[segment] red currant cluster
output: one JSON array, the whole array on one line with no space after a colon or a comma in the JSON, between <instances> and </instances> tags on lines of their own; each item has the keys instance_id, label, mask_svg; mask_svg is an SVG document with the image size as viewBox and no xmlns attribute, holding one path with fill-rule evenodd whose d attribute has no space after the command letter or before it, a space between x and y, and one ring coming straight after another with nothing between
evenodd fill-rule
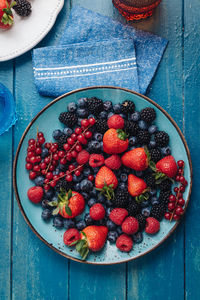
<instances>
[{"instance_id":1,"label":"red currant cluster","mask_svg":"<svg viewBox=\"0 0 200 300\"><path fill-rule=\"evenodd\" d=\"M172 221L172 219L176 221L180 219L184 212L184 210L183 208L185 204L185 200L183 198L183 193L185 192L185 188L188 184L188 183L184 177L184 162L183 160L179 160L177 163L179 168L178 171L178 173L176 177L176 181L180 183L179 186L174 188L175 195L171 194L169 197L168 210L169 211L165 213L165 219Z\"/></svg>"}]
</instances>

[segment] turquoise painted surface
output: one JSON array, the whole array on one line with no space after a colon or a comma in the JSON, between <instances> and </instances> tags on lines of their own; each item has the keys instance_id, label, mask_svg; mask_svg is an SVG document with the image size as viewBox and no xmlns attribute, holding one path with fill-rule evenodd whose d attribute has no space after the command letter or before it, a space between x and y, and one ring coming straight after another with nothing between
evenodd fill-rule
<instances>
[{"instance_id":1,"label":"turquoise painted surface","mask_svg":"<svg viewBox=\"0 0 200 300\"><path fill-rule=\"evenodd\" d=\"M0 229L1 236L0 251L0 299L34 299L106 299L131 299L147 300L190 299L195 300L200 298L200 272L199 233L200 229L199 220L199 192L198 187L200 174L198 166L200 162L199 154L200 120L199 110L200 102L199 89L200 85L199 70L199 48L200 42L199 31L199 14L200 4L198 0L181 0L171 1L163 0L153 17L145 21L133 24L137 27L163 36L169 40L169 45L149 91L148 95L167 110L185 133L191 151L194 168L193 192L186 216L184 220L185 224L179 225L174 234L162 245L151 253L131 263L113 266L89 266L69 261L50 250L32 233L22 217L12 193L12 166L13 156L21 136L28 123L36 113L48 103L49 99L38 96L34 86L30 52L12 61L0 64L0 81L11 89L15 95L19 120L15 128L0 138L0 188L1 192ZM67 1L54 27L39 46L55 44L61 35L71 7L75 5L81 5L124 22L125 21L112 6L111 0L94 1L90 0L73 0Z\"/></svg>"}]
</instances>

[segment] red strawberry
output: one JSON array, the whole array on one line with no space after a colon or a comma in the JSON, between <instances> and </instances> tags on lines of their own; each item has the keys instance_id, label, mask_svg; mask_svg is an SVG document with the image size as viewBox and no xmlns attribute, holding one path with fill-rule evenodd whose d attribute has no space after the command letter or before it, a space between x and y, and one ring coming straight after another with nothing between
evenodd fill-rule
<instances>
[{"instance_id":1,"label":"red strawberry","mask_svg":"<svg viewBox=\"0 0 200 300\"><path fill-rule=\"evenodd\" d=\"M90 155L88 151L84 150L83 150L79 152L76 158L77 163L81 165L84 164L86 164L88 162Z\"/></svg>"},{"instance_id":2,"label":"red strawberry","mask_svg":"<svg viewBox=\"0 0 200 300\"><path fill-rule=\"evenodd\" d=\"M133 196L134 197L141 195L145 190L147 187L147 186L144 180L135 176L136 175L131 174L129 175L128 176L128 190L129 194Z\"/></svg>"},{"instance_id":3,"label":"red strawberry","mask_svg":"<svg viewBox=\"0 0 200 300\"><path fill-rule=\"evenodd\" d=\"M58 196L58 204L59 214L65 218L73 218L79 215L84 211L85 205L85 201L82 195L76 192L69 190L68 193L64 192L61 192Z\"/></svg>"},{"instance_id":4,"label":"red strawberry","mask_svg":"<svg viewBox=\"0 0 200 300\"><path fill-rule=\"evenodd\" d=\"M86 259L87 256L90 250L94 252L100 251L103 247L106 241L108 230L106 226L99 226L93 225L85 227L81 233L81 238L80 240L75 242L74 244L76 244L76 249L80 254L82 258L82 259Z\"/></svg>"},{"instance_id":5,"label":"red strawberry","mask_svg":"<svg viewBox=\"0 0 200 300\"><path fill-rule=\"evenodd\" d=\"M125 153L122 157L122 162L125 166L135 170L138 171L142 171L146 169L147 169L148 165L148 159L146 154L144 148L136 148L132 150Z\"/></svg>"},{"instance_id":6,"label":"red strawberry","mask_svg":"<svg viewBox=\"0 0 200 300\"><path fill-rule=\"evenodd\" d=\"M42 199L44 193L42 187L37 186L33 186L35 187L32 187L28 190L27 195L30 201L36 204L39 203Z\"/></svg>"},{"instance_id":7,"label":"red strawberry","mask_svg":"<svg viewBox=\"0 0 200 300\"><path fill-rule=\"evenodd\" d=\"M63 236L63 240L65 244L65 245L69 246L73 246L71 244L80 239L80 234L78 230L74 228L70 228L72 229L68 229L67 232L66 230Z\"/></svg>"},{"instance_id":8,"label":"red strawberry","mask_svg":"<svg viewBox=\"0 0 200 300\"><path fill-rule=\"evenodd\" d=\"M119 129L110 129L106 131L103 137L103 151L109 154L114 154L121 153L127 150L129 143L126 133L123 130Z\"/></svg>"},{"instance_id":9,"label":"red strawberry","mask_svg":"<svg viewBox=\"0 0 200 300\"><path fill-rule=\"evenodd\" d=\"M123 129L124 127L124 120L121 116L116 114L117 115L113 115L108 119L107 123L109 128L118 129Z\"/></svg>"},{"instance_id":10,"label":"red strawberry","mask_svg":"<svg viewBox=\"0 0 200 300\"><path fill-rule=\"evenodd\" d=\"M99 167L103 165L104 163L104 159L103 155L99 154L91 154L89 158L89 165L94 168L97 167Z\"/></svg>"},{"instance_id":11,"label":"red strawberry","mask_svg":"<svg viewBox=\"0 0 200 300\"><path fill-rule=\"evenodd\" d=\"M98 172L96 175L95 182L95 187L99 189L103 189L105 186L110 187L113 189L115 189L117 187L118 183L118 181L115 175L112 170L111 170L105 166L103 166Z\"/></svg>"},{"instance_id":12,"label":"red strawberry","mask_svg":"<svg viewBox=\"0 0 200 300\"><path fill-rule=\"evenodd\" d=\"M126 209L122 208L114 208L111 212L109 216L110 220L117 225L121 225L123 221L128 215L128 211Z\"/></svg>"},{"instance_id":13,"label":"red strawberry","mask_svg":"<svg viewBox=\"0 0 200 300\"><path fill-rule=\"evenodd\" d=\"M89 213L90 211L90 216L92 219L98 221L96 220L100 220L104 218L105 214L105 210L102 204L98 203L95 204L91 207Z\"/></svg>"},{"instance_id":14,"label":"red strawberry","mask_svg":"<svg viewBox=\"0 0 200 300\"><path fill-rule=\"evenodd\" d=\"M119 169L121 166L121 159L119 155L115 154L112 155L108 158L105 160L105 165L109 168L115 170Z\"/></svg>"},{"instance_id":15,"label":"red strawberry","mask_svg":"<svg viewBox=\"0 0 200 300\"><path fill-rule=\"evenodd\" d=\"M156 163L156 167L157 171L158 171L165 174L167 176L171 178L174 177L177 173L177 165L175 160L173 156L170 155L165 157Z\"/></svg>"},{"instance_id":16,"label":"red strawberry","mask_svg":"<svg viewBox=\"0 0 200 300\"><path fill-rule=\"evenodd\" d=\"M0 28L5 29L9 29L13 24L13 15L11 9L14 4L14 1L11 5L5 0L0 0Z\"/></svg>"},{"instance_id":17,"label":"red strawberry","mask_svg":"<svg viewBox=\"0 0 200 300\"><path fill-rule=\"evenodd\" d=\"M122 226L122 231L127 234L134 234L138 231L139 227L139 224L137 219L131 216L128 217L123 221Z\"/></svg>"},{"instance_id":18,"label":"red strawberry","mask_svg":"<svg viewBox=\"0 0 200 300\"><path fill-rule=\"evenodd\" d=\"M121 251L124 252L128 252L132 249L133 245L133 241L132 241L131 237L125 234L120 235L117 239L116 243L116 247Z\"/></svg>"},{"instance_id":19,"label":"red strawberry","mask_svg":"<svg viewBox=\"0 0 200 300\"><path fill-rule=\"evenodd\" d=\"M148 217L146 220L147 224L146 222L145 232L149 234L153 234L157 233L160 229L160 225L159 221L152 217Z\"/></svg>"}]
</instances>

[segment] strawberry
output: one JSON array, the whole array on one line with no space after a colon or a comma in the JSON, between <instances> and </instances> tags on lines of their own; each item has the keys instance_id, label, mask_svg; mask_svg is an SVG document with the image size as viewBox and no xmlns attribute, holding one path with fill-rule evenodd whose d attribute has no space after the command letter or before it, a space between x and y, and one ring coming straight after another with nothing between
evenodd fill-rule
<instances>
[{"instance_id":1,"label":"strawberry","mask_svg":"<svg viewBox=\"0 0 200 300\"><path fill-rule=\"evenodd\" d=\"M88 162L90 155L88 151L84 150L83 150L79 152L76 158L77 163L81 165L84 164L86 164Z\"/></svg>"},{"instance_id":2,"label":"strawberry","mask_svg":"<svg viewBox=\"0 0 200 300\"><path fill-rule=\"evenodd\" d=\"M91 154L89 158L89 165L94 168L97 167L99 167L103 165L104 163L104 159L103 155L99 154Z\"/></svg>"},{"instance_id":3,"label":"strawberry","mask_svg":"<svg viewBox=\"0 0 200 300\"><path fill-rule=\"evenodd\" d=\"M119 129L123 129L124 127L124 120L121 116L116 114L117 115L113 115L108 119L107 123L109 128Z\"/></svg>"},{"instance_id":4,"label":"strawberry","mask_svg":"<svg viewBox=\"0 0 200 300\"><path fill-rule=\"evenodd\" d=\"M121 153L127 150L129 143L126 133L121 129L110 129L106 131L103 137L103 151L109 154L114 154Z\"/></svg>"},{"instance_id":5,"label":"strawberry","mask_svg":"<svg viewBox=\"0 0 200 300\"><path fill-rule=\"evenodd\" d=\"M132 241L131 237L125 234L120 235L117 239L116 243L116 247L121 251L124 252L128 252L132 249L133 245L133 241Z\"/></svg>"},{"instance_id":6,"label":"strawberry","mask_svg":"<svg viewBox=\"0 0 200 300\"><path fill-rule=\"evenodd\" d=\"M105 195L109 200L114 196L114 192L113 190L117 187L118 183L118 181L113 171L105 166L102 166L96 175L95 182L95 186L98 191L100 191L105 194Z\"/></svg>"},{"instance_id":7,"label":"strawberry","mask_svg":"<svg viewBox=\"0 0 200 300\"><path fill-rule=\"evenodd\" d=\"M11 9L16 3L14 0L11 5L5 0L0 0L0 28L5 29L9 29L13 24L13 15Z\"/></svg>"},{"instance_id":8,"label":"strawberry","mask_svg":"<svg viewBox=\"0 0 200 300\"><path fill-rule=\"evenodd\" d=\"M125 166L135 170L138 171L142 171L146 169L147 169L148 165L148 158L146 153L144 149L145 148L136 148L132 150L125 153L122 157L122 162Z\"/></svg>"},{"instance_id":9,"label":"strawberry","mask_svg":"<svg viewBox=\"0 0 200 300\"><path fill-rule=\"evenodd\" d=\"M153 234L157 233L160 229L160 225L159 221L152 217L148 217L146 220L147 224L146 222L145 232L149 234Z\"/></svg>"},{"instance_id":10,"label":"strawberry","mask_svg":"<svg viewBox=\"0 0 200 300\"><path fill-rule=\"evenodd\" d=\"M62 217L70 219L71 218L73 218L79 215L84 211L85 205L85 201L82 195L77 192L69 190L67 193L63 188L60 193L58 195L58 203L57 201L53 201L49 204L52 206L56 206L56 207L51 214L56 215L59 213Z\"/></svg>"},{"instance_id":11,"label":"strawberry","mask_svg":"<svg viewBox=\"0 0 200 300\"><path fill-rule=\"evenodd\" d=\"M119 169L121 166L121 159L119 155L115 154L112 155L105 160L105 165L109 168L115 170Z\"/></svg>"},{"instance_id":12,"label":"strawberry","mask_svg":"<svg viewBox=\"0 0 200 300\"><path fill-rule=\"evenodd\" d=\"M124 220L128 215L128 211L126 209L122 208L114 208L111 212L109 216L110 220L117 225L121 225Z\"/></svg>"},{"instance_id":13,"label":"strawberry","mask_svg":"<svg viewBox=\"0 0 200 300\"><path fill-rule=\"evenodd\" d=\"M128 176L128 190L129 194L133 196L134 197L141 195L147 188L147 186L144 180L132 174L131 174L129 175Z\"/></svg>"},{"instance_id":14,"label":"strawberry","mask_svg":"<svg viewBox=\"0 0 200 300\"><path fill-rule=\"evenodd\" d=\"M177 173L177 165L175 160L173 156L171 155L167 156L166 156L162 159L156 163L156 168L157 172L160 172L171 178L175 177L175 176Z\"/></svg>"},{"instance_id":15,"label":"strawberry","mask_svg":"<svg viewBox=\"0 0 200 300\"><path fill-rule=\"evenodd\" d=\"M103 247L106 241L108 230L106 226L100 226L93 225L85 227L81 233L81 239L77 241L76 241L72 244L76 244L76 249L79 253L84 261L86 258L90 250L94 252L100 251Z\"/></svg>"},{"instance_id":16,"label":"strawberry","mask_svg":"<svg viewBox=\"0 0 200 300\"><path fill-rule=\"evenodd\" d=\"M103 219L105 215L105 210L102 204L98 203L94 204L90 209L89 214L90 212L90 216L93 220L97 220L95 221Z\"/></svg>"},{"instance_id":17,"label":"strawberry","mask_svg":"<svg viewBox=\"0 0 200 300\"><path fill-rule=\"evenodd\" d=\"M71 244L80 239L80 234L78 230L74 228L71 228L66 231L65 232L63 236L63 240L65 244L65 245L69 246L73 246Z\"/></svg>"},{"instance_id":18,"label":"strawberry","mask_svg":"<svg viewBox=\"0 0 200 300\"><path fill-rule=\"evenodd\" d=\"M139 224L137 219L131 216L128 217L123 221L122 226L122 231L127 234L134 234L138 231L139 227Z\"/></svg>"},{"instance_id":19,"label":"strawberry","mask_svg":"<svg viewBox=\"0 0 200 300\"><path fill-rule=\"evenodd\" d=\"M30 201L36 204L38 203L42 200L44 192L43 191L42 187L37 186L33 186L35 187L32 187L28 190L27 195Z\"/></svg>"}]
</instances>

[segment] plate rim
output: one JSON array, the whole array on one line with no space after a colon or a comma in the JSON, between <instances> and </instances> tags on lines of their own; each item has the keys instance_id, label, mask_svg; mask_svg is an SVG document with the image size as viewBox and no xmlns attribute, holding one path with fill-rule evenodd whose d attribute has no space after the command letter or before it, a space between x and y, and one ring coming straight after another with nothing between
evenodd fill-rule
<instances>
[{"instance_id":1,"label":"plate rim","mask_svg":"<svg viewBox=\"0 0 200 300\"><path fill-rule=\"evenodd\" d=\"M150 249L133 257L120 261L108 263L87 261L75 258L63 252L55 247L44 239L34 227L29 220L22 206L18 192L17 183L17 178L16 174L18 157L21 149L22 144L30 128L40 115L56 102L63 98L76 93L79 92L95 89L109 89L120 90L131 93L143 98L148 102L152 104L162 112L169 120L173 125L177 131L184 145L189 163L190 171L190 186L188 195L187 200L184 211L184 217L190 199L192 187L193 171L191 157L189 149L186 141L184 136L179 127L170 115L157 103L146 96L139 93L126 88L111 86L92 86L84 88L77 89L64 94L56 98L49 103L42 109L36 115L30 122L24 131L19 143L17 149L15 156L13 167L13 182L14 190L18 205L23 216L27 224L40 240L57 253L69 259L86 264L99 265L111 265L129 262L145 255L149 253L155 249L159 246L174 232L176 228L183 218L183 217L178 221L176 221L175 225L163 239L153 247Z\"/></svg>"}]
</instances>

